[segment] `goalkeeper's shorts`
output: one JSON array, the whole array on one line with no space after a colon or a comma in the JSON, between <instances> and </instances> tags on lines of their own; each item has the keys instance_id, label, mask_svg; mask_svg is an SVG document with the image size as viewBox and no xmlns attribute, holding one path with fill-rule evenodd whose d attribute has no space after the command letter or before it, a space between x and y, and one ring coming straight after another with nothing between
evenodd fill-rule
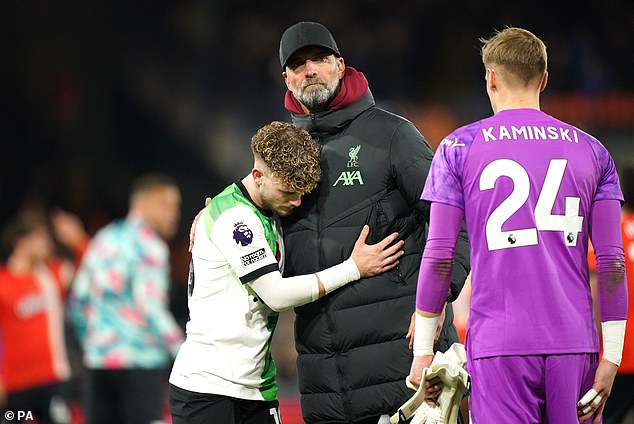
<instances>
[{"instance_id":1,"label":"goalkeeper's shorts","mask_svg":"<svg viewBox=\"0 0 634 424\"><path fill-rule=\"evenodd\" d=\"M577 402L592 386L596 369L598 365L598 354L560 354L553 355L502 356L477 359L469 359L468 367L472 380L472 387L469 404L473 424L501 423L533 423L538 422L561 423L577 423Z\"/></svg>"}]
</instances>

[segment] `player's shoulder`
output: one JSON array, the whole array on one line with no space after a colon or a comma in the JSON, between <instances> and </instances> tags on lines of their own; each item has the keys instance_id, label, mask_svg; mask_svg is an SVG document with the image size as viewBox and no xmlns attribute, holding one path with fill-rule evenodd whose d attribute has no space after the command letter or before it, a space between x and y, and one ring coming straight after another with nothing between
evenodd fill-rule
<instances>
[{"instance_id":1,"label":"player's shoulder","mask_svg":"<svg viewBox=\"0 0 634 424\"><path fill-rule=\"evenodd\" d=\"M254 209L245 204L239 203L234 203L231 205L214 211L213 208L210 208L211 204L207 207L207 212L209 217L213 217L212 222L225 222L228 220L259 220Z\"/></svg>"},{"instance_id":2,"label":"player's shoulder","mask_svg":"<svg viewBox=\"0 0 634 424\"><path fill-rule=\"evenodd\" d=\"M582 129L570 123L563 121L544 112L542 112L547 120L547 124L551 126L563 128L575 133L574 139L575 141L584 142L590 144L596 145L604 148L603 144L596 137Z\"/></svg>"},{"instance_id":3,"label":"player's shoulder","mask_svg":"<svg viewBox=\"0 0 634 424\"><path fill-rule=\"evenodd\" d=\"M249 245L255 240L266 234L266 230L264 222L255 210L244 204L237 203L232 207L225 210L213 220L208 214L204 222L204 230L209 240L222 249L225 249L225 255L231 246L236 247Z\"/></svg>"},{"instance_id":4,"label":"player's shoulder","mask_svg":"<svg viewBox=\"0 0 634 424\"><path fill-rule=\"evenodd\" d=\"M227 232L231 233L237 230L247 230L252 233L254 229L262 227L262 220L258 214L256 208L248 203L237 201L231 201L227 200L219 206L218 202L213 202L206 207L204 219L205 225L212 238L218 237L222 238L226 236Z\"/></svg>"},{"instance_id":5,"label":"player's shoulder","mask_svg":"<svg viewBox=\"0 0 634 424\"><path fill-rule=\"evenodd\" d=\"M580 138L590 145L593 149L606 150L606 149L602 142L597 138L591 134L583 130L578 128L571 125L569 126L574 129L580 134Z\"/></svg>"},{"instance_id":6,"label":"player's shoulder","mask_svg":"<svg viewBox=\"0 0 634 424\"><path fill-rule=\"evenodd\" d=\"M609 161L611 157L607 149L600 140L588 132L564 121L559 120L549 115L550 120L551 119L562 127L566 127L573 133L575 133L575 139L581 144L587 145L592 151L597 162L602 163L606 163L605 160Z\"/></svg>"},{"instance_id":7,"label":"player's shoulder","mask_svg":"<svg viewBox=\"0 0 634 424\"><path fill-rule=\"evenodd\" d=\"M213 197L209 205L205 209L205 213L209 215L214 220L218 219L218 217L225 213L233 211L235 213L237 208L238 211L245 207L251 210L251 202L240 189L236 183L230 185L217 195Z\"/></svg>"},{"instance_id":8,"label":"player's shoulder","mask_svg":"<svg viewBox=\"0 0 634 424\"><path fill-rule=\"evenodd\" d=\"M480 128L483 126L483 119L457 128L451 133L441 140L440 146L455 147L467 147L471 145L479 133Z\"/></svg>"}]
</instances>

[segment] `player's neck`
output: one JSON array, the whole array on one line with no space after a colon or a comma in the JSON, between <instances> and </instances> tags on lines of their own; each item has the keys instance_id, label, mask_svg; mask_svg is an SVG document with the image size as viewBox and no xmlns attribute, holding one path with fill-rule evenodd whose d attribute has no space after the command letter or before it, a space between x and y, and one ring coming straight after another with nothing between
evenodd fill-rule
<instances>
[{"instance_id":1,"label":"player's neck","mask_svg":"<svg viewBox=\"0 0 634 424\"><path fill-rule=\"evenodd\" d=\"M251 173L242 179L243 184L247 190L251 199L257 206L261 208L263 207L260 194L257 188L254 179Z\"/></svg>"},{"instance_id":2,"label":"player's neck","mask_svg":"<svg viewBox=\"0 0 634 424\"><path fill-rule=\"evenodd\" d=\"M532 91L508 91L497 93L495 97L490 100L495 113L505 110L520 109L533 109L540 110L540 102L539 93Z\"/></svg>"}]
</instances>

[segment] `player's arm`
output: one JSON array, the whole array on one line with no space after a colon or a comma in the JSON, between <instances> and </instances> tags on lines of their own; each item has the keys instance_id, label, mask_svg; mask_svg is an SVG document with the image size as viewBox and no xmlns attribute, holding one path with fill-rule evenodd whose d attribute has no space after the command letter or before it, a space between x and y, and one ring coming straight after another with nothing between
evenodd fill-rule
<instances>
[{"instance_id":1,"label":"player's arm","mask_svg":"<svg viewBox=\"0 0 634 424\"><path fill-rule=\"evenodd\" d=\"M423 369L430 365L433 359L433 346L439 320L448 295L453 265L453 255L464 214L464 211L460 208L446 204L435 202L431 206L431 213L430 228L420 267L417 290L414 342L414 358L409 377L410 382L416 386L420 384Z\"/></svg>"},{"instance_id":2,"label":"player's arm","mask_svg":"<svg viewBox=\"0 0 634 424\"><path fill-rule=\"evenodd\" d=\"M627 286L625 276L625 262L620 229L621 207L619 200L601 200L593 203L591 212L589 229L596 256L596 262L598 306L602 330L603 356L596 371L594 383L592 389L582 397L578 405L578 412L582 421L594 416L594 422L599 422L605 402L610 394L613 382L619 365L621 361L627 313Z\"/></svg>"},{"instance_id":3,"label":"player's arm","mask_svg":"<svg viewBox=\"0 0 634 424\"><path fill-rule=\"evenodd\" d=\"M339 264L316 273L284 278L279 271L270 272L257 278L249 283L261 300L273 310L279 311L302 305L313 301L349 283L364 277L368 277L382 273L391 269L399 263L399 259L403 254L402 248L404 241L395 242L399 234L394 233L373 246L365 243L370 230L367 224L362 230L355 244L349 259Z\"/></svg>"},{"instance_id":4,"label":"player's arm","mask_svg":"<svg viewBox=\"0 0 634 424\"><path fill-rule=\"evenodd\" d=\"M603 333L604 351L603 358L619 365L621 360L625 323L627 315L627 286L625 276L625 262L620 227L621 212L619 200L603 200L593 203L590 221L590 236L595 250L596 260L598 306Z\"/></svg>"},{"instance_id":5,"label":"player's arm","mask_svg":"<svg viewBox=\"0 0 634 424\"><path fill-rule=\"evenodd\" d=\"M464 220L461 225L454 251L454 261L450 281L451 283L447 301L452 302L456 300L460 294L465 284L467 278L471 270L470 265L470 250L469 241L466 229L466 225Z\"/></svg>"},{"instance_id":6,"label":"player's arm","mask_svg":"<svg viewBox=\"0 0 634 424\"><path fill-rule=\"evenodd\" d=\"M421 222L424 221L428 223L430 215L430 203L420 199L424 183L431 170L434 155L428 143L413 125L408 123L400 125L394 136L393 144L390 153L390 158L398 189L411 207L416 210ZM469 243L465 226L463 225L460 230L455 249L453 266L450 280L451 284L446 300L451 303L459 296L470 270L470 264Z\"/></svg>"}]
</instances>

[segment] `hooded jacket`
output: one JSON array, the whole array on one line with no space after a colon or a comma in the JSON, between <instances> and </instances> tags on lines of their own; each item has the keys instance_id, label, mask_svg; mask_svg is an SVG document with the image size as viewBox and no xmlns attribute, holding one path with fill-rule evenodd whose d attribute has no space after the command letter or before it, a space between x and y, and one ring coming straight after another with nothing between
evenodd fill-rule
<instances>
[{"instance_id":1,"label":"hooded jacket","mask_svg":"<svg viewBox=\"0 0 634 424\"><path fill-rule=\"evenodd\" d=\"M283 220L286 254L285 274L289 276L312 273L337 264L348 258L364 224L371 226L367 244L374 244L396 231L405 242L405 254L396 268L381 275L356 281L311 304L296 308L295 334L299 385L303 418L308 423L350 423L396 411L413 393L404 386L413 359L406 335L415 305L417 279L429 216L429 207L420 197L433 155L430 146L411 122L377 107L362 74L347 66L342 86L348 92L333 101L328 111L312 114L303 114L288 91L285 105L291 110L293 122L308 131L318 142L321 148L322 180L313 192L303 197L301 206ZM449 301L456 298L469 271L468 246L464 231L458 241ZM448 305L444 328L436 348L444 351L459 339L453 323L453 312ZM366 83L359 85L359 77Z\"/></svg>"}]
</instances>

